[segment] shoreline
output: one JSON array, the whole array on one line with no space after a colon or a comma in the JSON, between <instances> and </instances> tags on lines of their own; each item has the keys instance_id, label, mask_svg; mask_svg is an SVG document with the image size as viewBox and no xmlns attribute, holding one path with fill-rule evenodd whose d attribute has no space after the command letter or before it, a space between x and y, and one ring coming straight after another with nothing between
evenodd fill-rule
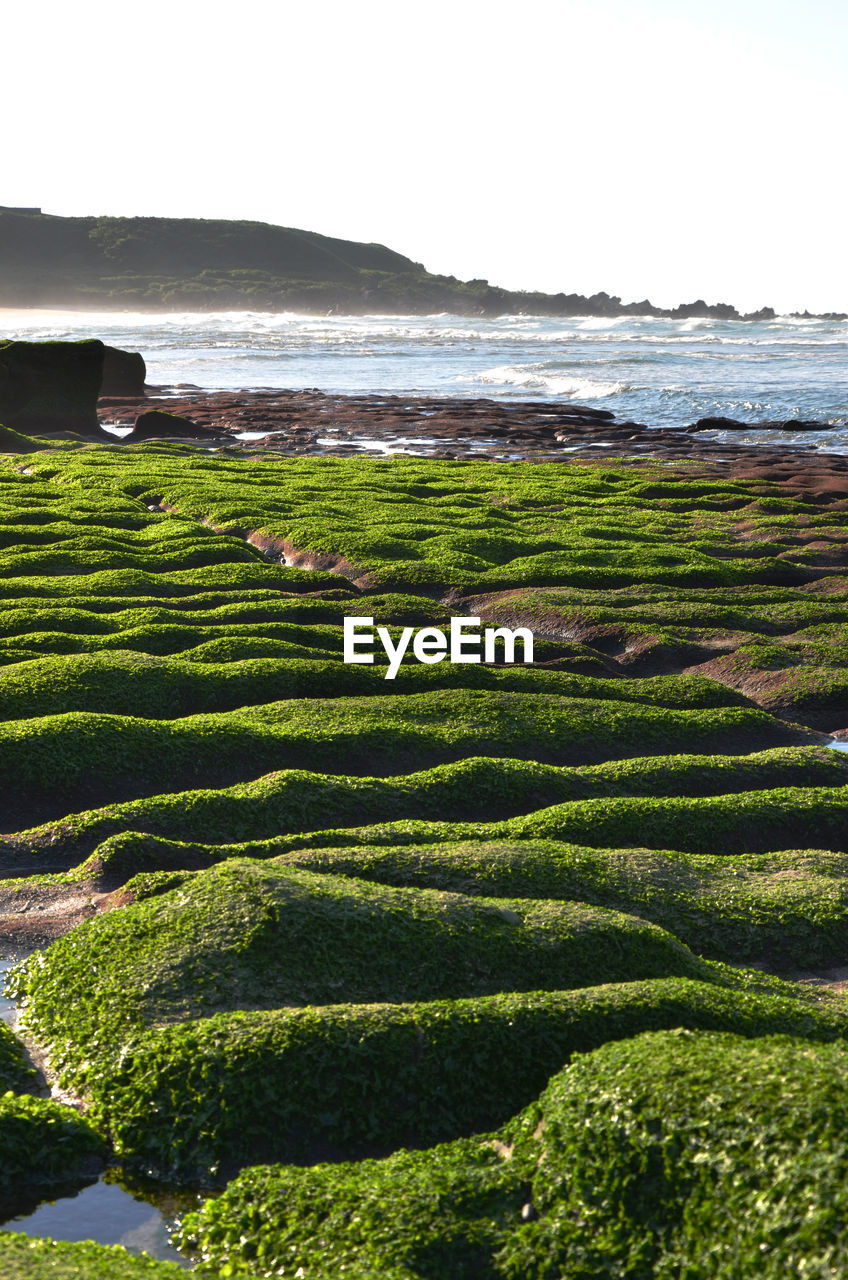
<instances>
[{"instance_id":1,"label":"shoreline","mask_svg":"<svg viewBox=\"0 0 848 1280\"><path fill-rule=\"evenodd\" d=\"M712 469L718 464L727 478L778 481L809 500L830 503L848 498L848 455L814 446L747 443L716 439L707 419L674 429L616 420L611 412L574 404L542 400L508 401L484 397L405 396L390 394L343 395L316 390L262 389L216 392L179 384L172 387L148 387L144 397L106 397L98 402L98 419L126 433L141 414L158 410L188 420L179 435L158 437L261 456L411 457L460 461L481 460L552 462L675 461ZM784 424L787 433L804 429L795 421ZM772 434L780 426L771 422L762 428ZM756 424L738 424L746 432L756 429ZM105 444L110 437L104 432L99 438Z\"/></svg>"}]
</instances>

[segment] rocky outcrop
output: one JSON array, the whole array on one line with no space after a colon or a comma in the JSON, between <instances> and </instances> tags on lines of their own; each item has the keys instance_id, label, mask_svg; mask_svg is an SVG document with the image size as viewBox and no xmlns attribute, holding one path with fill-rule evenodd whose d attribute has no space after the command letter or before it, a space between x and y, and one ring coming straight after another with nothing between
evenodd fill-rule
<instances>
[{"instance_id":1,"label":"rocky outcrop","mask_svg":"<svg viewBox=\"0 0 848 1280\"><path fill-rule=\"evenodd\" d=\"M0 424L9 429L29 434L70 432L101 440L110 438L101 430L97 415L97 402L101 395L143 397L146 368L142 355L104 345L99 339L77 342L42 342L10 341L0 345Z\"/></svg>"},{"instance_id":2,"label":"rocky outcrop","mask_svg":"<svg viewBox=\"0 0 848 1280\"><path fill-rule=\"evenodd\" d=\"M208 433L189 419L179 415L159 410L153 410L138 415L132 432L125 438L126 442L131 443L153 439L173 438L192 439L204 438Z\"/></svg>"},{"instance_id":3,"label":"rocky outcrop","mask_svg":"<svg viewBox=\"0 0 848 1280\"><path fill-rule=\"evenodd\" d=\"M105 345L100 396L103 397L144 396L146 368L142 355L137 352L130 352Z\"/></svg>"},{"instance_id":4,"label":"rocky outcrop","mask_svg":"<svg viewBox=\"0 0 848 1280\"><path fill-rule=\"evenodd\" d=\"M97 419L96 404L100 389L104 360L104 345L99 339L79 342L36 342L12 341L0 346L0 423L14 430L28 433L50 431L69 431L100 438L104 436Z\"/></svg>"},{"instance_id":5,"label":"rocky outcrop","mask_svg":"<svg viewBox=\"0 0 848 1280\"><path fill-rule=\"evenodd\" d=\"M764 420L757 422L746 422L726 417L718 416L701 418L687 428L691 431L712 430L737 431L768 430L803 431L824 431L836 424L814 420L794 419Z\"/></svg>"}]
</instances>

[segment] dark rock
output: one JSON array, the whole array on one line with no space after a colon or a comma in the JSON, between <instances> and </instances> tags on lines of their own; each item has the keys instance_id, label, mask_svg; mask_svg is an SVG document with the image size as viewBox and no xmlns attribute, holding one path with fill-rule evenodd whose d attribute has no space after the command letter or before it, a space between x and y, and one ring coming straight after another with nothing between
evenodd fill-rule
<instances>
[{"instance_id":1,"label":"dark rock","mask_svg":"<svg viewBox=\"0 0 848 1280\"><path fill-rule=\"evenodd\" d=\"M612 421L615 416L613 412L586 406L572 404L567 406L557 405L556 407L559 413L566 417L572 417L584 420L590 419L600 421Z\"/></svg>"},{"instance_id":2,"label":"dark rock","mask_svg":"<svg viewBox=\"0 0 848 1280\"><path fill-rule=\"evenodd\" d=\"M140 353L126 351L105 345L103 358L102 381L100 388L100 396L116 397L121 396L144 396L146 369L144 359Z\"/></svg>"},{"instance_id":3,"label":"dark rock","mask_svg":"<svg viewBox=\"0 0 848 1280\"><path fill-rule=\"evenodd\" d=\"M710 429L729 430L740 430L747 429L752 425L731 418L723 417L706 417L698 420L688 428L691 430L706 430Z\"/></svg>"},{"instance_id":4,"label":"dark rock","mask_svg":"<svg viewBox=\"0 0 848 1280\"><path fill-rule=\"evenodd\" d=\"M138 415L131 433L123 439L127 444L146 440L168 438L201 439L207 436L208 432L187 418L174 414L158 410L153 410Z\"/></svg>"},{"instance_id":5,"label":"dark rock","mask_svg":"<svg viewBox=\"0 0 848 1280\"><path fill-rule=\"evenodd\" d=\"M13 341L0 345L0 423L12 429L26 433L50 431L72 431L102 439L106 436L100 429L96 413L96 405L101 383L105 345L97 339L78 342L35 342Z\"/></svg>"},{"instance_id":6,"label":"dark rock","mask_svg":"<svg viewBox=\"0 0 848 1280\"><path fill-rule=\"evenodd\" d=\"M726 319L735 320L742 319L735 307L727 303L708 304L701 298L692 303L682 304L666 313L676 319L697 318Z\"/></svg>"}]
</instances>

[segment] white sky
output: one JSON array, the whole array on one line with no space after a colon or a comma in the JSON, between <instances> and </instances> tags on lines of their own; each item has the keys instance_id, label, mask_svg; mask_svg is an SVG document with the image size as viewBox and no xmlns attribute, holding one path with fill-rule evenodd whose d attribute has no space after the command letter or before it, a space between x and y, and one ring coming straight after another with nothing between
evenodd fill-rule
<instances>
[{"instance_id":1,"label":"white sky","mask_svg":"<svg viewBox=\"0 0 848 1280\"><path fill-rule=\"evenodd\" d=\"M752 308L848 310L848 255L845 250L848 7L843 0L625 0L425 0L281 0L212 6L207 0L149 0L143 5L87 0L56 2L4 8L4 120L0 203L42 206L49 213L249 218L389 245L438 272L519 288L612 294L669 305L699 297Z\"/></svg>"}]
</instances>

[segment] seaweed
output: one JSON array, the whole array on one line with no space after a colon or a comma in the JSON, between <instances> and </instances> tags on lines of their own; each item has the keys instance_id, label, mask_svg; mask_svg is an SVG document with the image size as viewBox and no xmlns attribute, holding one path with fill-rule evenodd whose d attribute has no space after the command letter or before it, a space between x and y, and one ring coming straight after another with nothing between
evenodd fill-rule
<instances>
[{"instance_id":1,"label":"seaweed","mask_svg":"<svg viewBox=\"0 0 848 1280\"><path fill-rule=\"evenodd\" d=\"M493 1133L353 1164L320 1164L308 1169L271 1165L248 1169L183 1222L183 1241L201 1249L209 1268L227 1266L229 1275L386 1275L401 1280L430 1276L545 1280L568 1276L706 1274L727 1280L749 1274L776 1280L795 1273L823 1277L840 1272L848 1260L840 1223L846 1210L846 1048L780 1035L746 1040L732 1034L679 1029L638 1035L575 1058L524 1111Z\"/></svg>"},{"instance_id":2,"label":"seaweed","mask_svg":"<svg viewBox=\"0 0 848 1280\"><path fill-rule=\"evenodd\" d=\"M186 1225L210 1273L536 1278L558 1275L789 1275L799 1255L812 1276L841 1270L845 1013L836 996L764 973L841 962L848 922L845 758L823 744L848 715L848 601L842 510L792 498L777 484L643 460L586 465L215 455L182 444L33 447L7 436L0 464L0 779L4 792L2 866L35 875L2 886L9 904L41 884L55 902L90 890L100 912L22 964L12 978L29 1032L88 1110L82 1123L127 1164L163 1179L221 1182L255 1159L355 1162L246 1171ZM342 620L367 615L389 629L439 625L458 615L535 631L534 665L403 663L388 687L385 662L362 668L343 661ZM114 1275L120 1255L33 1245L33 1263ZM11 1088L31 1085L8 1040ZM9 1274L22 1267L17 1237L4 1238Z\"/></svg>"}]
</instances>

